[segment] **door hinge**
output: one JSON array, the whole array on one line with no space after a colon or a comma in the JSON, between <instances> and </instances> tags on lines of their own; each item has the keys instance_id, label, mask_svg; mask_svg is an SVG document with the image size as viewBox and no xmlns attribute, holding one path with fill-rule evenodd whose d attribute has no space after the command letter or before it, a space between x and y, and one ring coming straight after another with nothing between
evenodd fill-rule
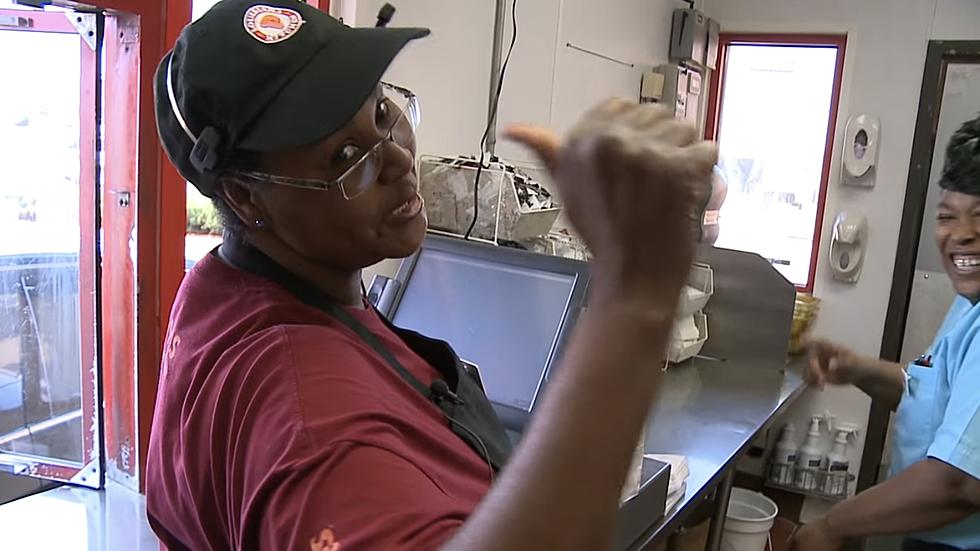
<instances>
[{"instance_id":1,"label":"door hinge","mask_svg":"<svg viewBox=\"0 0 980 551\"><path fill-rule=\"evenodd\" d=\"M81 37L93 52L96 48L97 17L96 14L88 13L75 12L65 14L66 17L76 30Z\"/></svg>"},{"instance_id":2,"label":"door hinge","mask_svg":"<svg viewBox=\"0 0 980 551\"><path fill-rule=\"evenodd\" d=\"M120 42L121 44L132 45L139 43L140 33L140 28L138 23L135 19L125 18L120 18L118 21L118 26Z\"/></svg>"},{"instance_id":3,"label":"door hinge","mask_svg":"<svg viewBox=\"0 0 980 551\"><path fill-rule=\"evenodd\" d=\"M99 474L100 463L98 457L88 463L73 476L70 480L71 483L77 484L94 488L100 488L102 480Z\"/></svg>"}]
</instances>

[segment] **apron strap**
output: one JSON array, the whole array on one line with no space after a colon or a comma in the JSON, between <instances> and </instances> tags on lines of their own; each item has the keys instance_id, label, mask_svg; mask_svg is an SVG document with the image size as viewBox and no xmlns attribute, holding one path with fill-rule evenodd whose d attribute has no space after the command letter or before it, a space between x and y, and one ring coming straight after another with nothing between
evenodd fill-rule
<instances>
[{"instance_id":1,"label":"apron strap","mask_svg":"<svg viewBox=\"0 0 980 551\"><path fill-rule=\"evenodd\" d=\"M219 254L226 262L239 269L270 280L282 286L307 305L319 309L353 331L363 342L380 355L395 372L426 399L436 404L448 420L451 430L487 461L491 470L490 478L492 483L493 472L501 469L513 450L505 431L481 387L464 369L456 354L448 344L396 327L384 316L374 310L384 323L413 351L432 365L443 377L441 388L429 388L405 368L379 338L341 306L313 286L288 271L253 246L233 236L227 236ZM445 364L446 370L440 368L439 364Z\"/></svg>"},{"instance_id":2,"label":"apron strap","mask_svg":"<svg viewBox=\"0 0 980 551\"><path fill-rule=\"evenodd\" d=\"M398 375L417 391L428 399L433 400L433 392L407 370L373 333L341 307L319 290L291 273L257 249L244 241L228 235L221 249L222 258L238 269L269 279L287 289L303 302L324 312L353 331L364 343L381 356ZM380 317L388 324L384 316Z\"/></svg>"}]
</instances>

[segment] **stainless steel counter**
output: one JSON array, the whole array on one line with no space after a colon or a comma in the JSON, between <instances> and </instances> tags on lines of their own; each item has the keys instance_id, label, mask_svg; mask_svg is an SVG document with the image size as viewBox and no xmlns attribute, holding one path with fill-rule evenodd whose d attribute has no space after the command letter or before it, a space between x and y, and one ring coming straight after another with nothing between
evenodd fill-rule
<instances>
[{"instance_id":1,"label":"stainless steel counter","mask_svg":"<svg viewBox=\"0 0 980 551\"><path fill-rule=\"evenodd\" d=\"M798 370L779 371L741 367L724 362L694 360L691 364L671 368L665 375L659 400L652 414L646 445L647 453L681 454L688 458L691 472L684 498L662 518L656 521L630 549L642 549L667 537L734 467L735 460L746 450L750 441L771 423L802 393L803 384ZM84 550L155 550L159 544L146 523L144 497L110 482L104 491L62 487L9 503L0 508L0 547L7 549L55 549L59 551Z\"/></svg>"},{"instance_id":2,"label":"stainless steel counter","mask_svg":"<svg viewBox=\"0 0 980 551\"><path fill-rule=\"evenodd\" d=\"M683 455L687 457L690 469L685 495L675 507L652 525L629 549L642 549L664 540L687 518L694 508L706 498L733 469L738 458L745 452L753 438L772 424L802 393L805 387L799 368L791 367L782 372L771 369L760 369L722 362L695 359L690 364L673 367L665 374L658 402L651 415L646 444L647 453ZM720 507L727 506L727 491L726 494Z\"/></svg>"}]
</instances>

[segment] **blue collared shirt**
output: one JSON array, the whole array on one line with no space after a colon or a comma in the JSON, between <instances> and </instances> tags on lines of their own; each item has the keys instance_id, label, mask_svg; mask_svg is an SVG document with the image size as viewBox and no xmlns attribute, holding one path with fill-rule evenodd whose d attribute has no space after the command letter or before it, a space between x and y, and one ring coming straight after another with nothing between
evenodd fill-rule
<instances>
[{"instance_id":1,"label":"blue collared shirt","mask_svg":"<svg viewBox=\"0 0 980 551\"><path fill-rule=\"evenodd\" d=\"M907 387L895 416L891 476L928 457L942 461L976 478L980 478L980 304L975 305L962 296L957 296L927 355L930 361L910 363L907 369ZM964 520L936 531L914 535L917 539L967 549L980 549L980 515L974 515Z\"/></svg>"}]
</instances>

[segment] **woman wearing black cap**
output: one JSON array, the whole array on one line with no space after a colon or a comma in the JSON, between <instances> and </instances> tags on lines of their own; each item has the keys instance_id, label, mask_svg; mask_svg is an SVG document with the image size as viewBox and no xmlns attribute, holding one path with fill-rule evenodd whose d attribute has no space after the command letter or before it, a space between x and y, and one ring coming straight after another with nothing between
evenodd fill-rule
<instances>
[{"instance_id":1,"label":"woman wearing black cap","mask_svg":"<svg viewBox=\"0 0 980 551\"><path fill-rule=\"evenodd\" d=\"M840 345L816 341L807 375L812 384L855 384L877 401L896 411L894 426L891 473L889 480L836 505L826 517L803 527L795 537L794 551L832 551L843 548L844 539L886 534L908 534L903 549L910 551L980 550L980 354L980 115L960 127L947 146L943 175L939 183L943 190L936 212L935 238L957 296L932 346L922 357L906 366L859 356Z\"/></svg>"},{"instance_id":2,"label":"woman wearing black cap","mask_svg":"<svg viewBox=\"0 0 980 551\"><path fill-rule=\"evenodd\" d=\"M595 549L609 546L622 484L638 434L654 394L677 299L692 259L691 229L716 157L714 146L695 142L695 130L657 109L610 101L586 116L563 147L551 133L526 126L512 129L509 136L531 147L553 171L568 213L595 256L591 302L519 448L512 451L486 399L446 345L388 325L360 296L360 270L383 259L405 257L420 247L426 227L414 166L417 102L411 92L379 81L391 60L405 43L428 33L419 29L350 29L300 2L225 0L185 30L156 73L157 118L164 148L181 173L217 204L227 219L224 244L192 269L183 282L169 323L147 466L147 511L152 526L169 549L489 549Z\"/></svg>"}]
</instances>

